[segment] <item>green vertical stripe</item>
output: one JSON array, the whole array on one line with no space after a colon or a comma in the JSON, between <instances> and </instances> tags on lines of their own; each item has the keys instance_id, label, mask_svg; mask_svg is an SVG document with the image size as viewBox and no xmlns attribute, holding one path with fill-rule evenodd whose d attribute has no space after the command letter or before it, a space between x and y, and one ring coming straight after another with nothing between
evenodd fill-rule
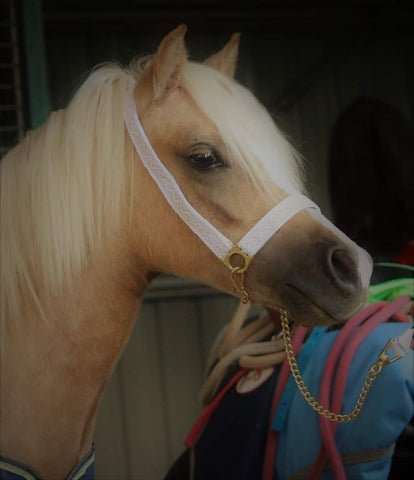
<instances>
[{"instance_id":1,"label":"green vertical stripe","mask_svg":"<svg viewBox=\"0 0 414 480\"><path fill-rule=\"evenodd\" d=\"M46 58L41 0L22 0L22 13L24 46L26 65L26 71L28 87L30 118L30 125L32 129L39 127L46 119L50 112L50 102L47 73Z\"/></svg>"}]
</instances>

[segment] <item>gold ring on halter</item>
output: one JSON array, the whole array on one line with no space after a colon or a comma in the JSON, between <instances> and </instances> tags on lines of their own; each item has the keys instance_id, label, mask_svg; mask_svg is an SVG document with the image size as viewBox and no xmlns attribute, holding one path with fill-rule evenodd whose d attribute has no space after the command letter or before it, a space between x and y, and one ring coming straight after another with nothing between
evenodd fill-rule
<instances>
[{"instance_id":1,"label":"gold ring on halter","mask_svg":"<svg viewBox=\"0 0 414 480\"><path fill-rule=\"evenodd\" d=\"M243 266L239 266L237 272L240 274L245 272L248 268L250 264L253 257L251 257L248 255L236 245L233 245L232 248L222 260L227 267L231 270L232 270L236 267L235 266L231 264L231 259L234 255L238 255L242 257L244 261L244 265Z\"/></svg>"},{"instance_id":2,"label":"gold ring on halter","mask_svg":"<svg viewBox=\"0 0 414 480\"><path fill-rule=\"evenodd\" d=\"M250 264L253 257L251 257L248 255L236 245L233 245L232 249L229 252L222 260L225 265L230 269L232 282L234 287L240 292L242 301L245 304L249 304L253 302L245 288L244 281L244 275ZM244 265L240 266L233 266L231 263L231 259L234 255L238 255L244 259ZM239 277L237 282L236 275L240 276Z\"/></svg>"}]
</instances>

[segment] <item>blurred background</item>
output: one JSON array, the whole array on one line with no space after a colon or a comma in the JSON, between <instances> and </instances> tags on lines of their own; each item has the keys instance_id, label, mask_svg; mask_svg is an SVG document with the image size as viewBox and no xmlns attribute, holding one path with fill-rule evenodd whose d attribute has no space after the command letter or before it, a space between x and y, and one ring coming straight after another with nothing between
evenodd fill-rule
<instances>
[{"instance_id":1,"label":"blurred background","mask_svg":"<svg viewBox=\"0 0 414 480\"><path fill-rule=\"evenodd\" d=\"M186 40L191 59L200 61L224 46L234 31L242 33L236 78L253 91L307 162L309 194L344 231L370 251L376 261L394 261L406 245L414 239L414 134L414 9L396 1L362 0L358 1L298 0L244 2L211 0L188 1L136 0L0 0L0 153L4 155L28 130L38 127L51 111L65 107L74 92L95 65L106 61L128 64L132 58L153 53L164 36L181 22L188 25ZM185 435L201 411L197 398L209 349L220 328L231 319L237 300L191 281L166 276L157 280L149 290L132 338L107 389L97 425L97 478L155 480L163 477L169 466L182 451Z\"/></svg>"}]
</instances>

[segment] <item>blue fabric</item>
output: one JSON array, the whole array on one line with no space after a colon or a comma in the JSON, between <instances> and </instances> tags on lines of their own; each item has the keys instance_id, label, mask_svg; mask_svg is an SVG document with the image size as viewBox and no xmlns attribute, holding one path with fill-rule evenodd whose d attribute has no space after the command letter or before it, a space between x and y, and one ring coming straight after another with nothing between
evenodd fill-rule
<instances>
[{"instance_id":1,"label":"blue fabric","mask_svg":"<svg viewBox=\"0 0 414 480\"><path fill-rule=\"evenodd\" d=\"M371 451L389 447L395 443L398 437L410 421L414 413L414 352L410 351L405 357L385 367L374 383L368 395L365 406L358 418L349 423L339 425L336 437L336 443L341 454ZM321 445L321 440L317 414L307 405L299 391L295 392L284 429L280 433L276 469L278 480L285 480L298 471L313 464ZM343 410L345 414L353 409L365 379L367 370L375 361L388 340L401 334L408 328L408 324L394 323L387 323L379 326L367 337L355 355L349 373ZM324 364L338 332L329 332L322 338L302 374L310 391L317 397ZM372 480L386 480L391 464L391 454L388 458L364 464L346 466L347 479ZM332 480L332 474L328 471L320 478L324 480Z\"/></svg>"},{"instance_id":2,"label":"blue fabric","mask_svg":"<svg viewBox=\"0 0 414 480\"><path fill-rule=\"evenodd\" d=\"M269 423L269 413L279 369L277 367L272 375L259 387L250 393L239 394L234 387L228 391L197 442L195 450L195 472L194 479L199 480L261 480L262 463ZM168 480L177 478L181 480L189 478L186 473L176 477L172 474L168 476Z\"/></svg>"},{"instance_id":3,"label":"blue fabric","mask_svg":"<svg viewBox=\"0 0 414 480\"><path fill-rule=\"evenodd\" d=\"M74 469L70 474L67 480L95 480L95 450L93 446L91 451L86 455Z\"/></svg>"},{"instance_id":4,"label":"blue fabric","mask_svg":"<svg viewBox=\"0 0 414 480\"><path fill-rule=\"evenodd\" d=\"M40 477L32 470L27 466L23 464L4 457L0 457L0 480L23 480L21 479L29 480L40 480Z\"/></svg>"},{"instance_id":5,"label":"blue fabric","mask_svg":"<svg viewBox=\"0 0 414 480\"><path fill-rule=\"evenodd\" d=\"M210 420L195 447L195 479L200 480L260 480L268 425L268 417L279 370L277 367L267 381L250 394L239 395L233 387L226 395ZM369 392L365 406L357 420L339 426L336 441L341 454L372 451L392 447L414 414L414 352L409 352L407 356L384 368ZM317 414L309 407L296 389L291 399L291 406L284 409L283 415L286 419L280 432L275 471L275 480L287 480L295 473L314 464L321 442ZM408 324L388 323L379 326L367 337L356 354L350 369L343 412L351 411L362 387L368 369L377 359L378 355L389 339L397 337L408 328ZM318 398L320 381L325 363L333 343L339 332L335 331L323 334L302 370L304 378L311 392ZM373 461L345 466L348 480L384 480L388 478L392 459L390 453L388 457ZM189 454L187 450L170 471L165 480L187 480L189 473ZM333 472L325 471L320 480L333 480Z\"/></svg>"},{"instance_id":6,"label":"blue fabric","mask_svg":"<svg viewBox=\"0 0 414 480\"><path fill-rule=\"evenodd\" d=\"M285 424L292 399L298 389L292 376L290 375L287 383L285 387L272 423L272 429L276 431L281 431ZM303 371L314 351L317 348L319 341L327 329L326 327L315 327L313 330L302 349L297 360L298 364L299 370Z\"/></svg>"},{"instance_id":7,"label":"blue fabric","mask_svg":"<svg viewBox=\"0 0 414 480\"><path fill-rule=\"evenodd\" d=\"M4 457L0 457L0 480L43 480L40 476L29 467L23 464ZM93 446L90 451L79 463L68 476L67 480L95 480L95 450Z\"/></svg>"}]
</instances>

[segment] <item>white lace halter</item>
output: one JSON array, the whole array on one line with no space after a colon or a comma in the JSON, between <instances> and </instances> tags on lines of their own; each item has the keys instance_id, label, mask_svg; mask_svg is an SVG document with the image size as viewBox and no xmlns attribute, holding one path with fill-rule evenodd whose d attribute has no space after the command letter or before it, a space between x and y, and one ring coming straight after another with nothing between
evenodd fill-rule
<instances>
[{"instance_id":1,"label":"white lace halter","mask_svg":"<svg viewBox=\"0 0 414 480\"><path fill-rule=\"evenodd\" d=\"M273 208L250 229L240 241L235 245L219 231L188 202L174 178L164 165L157 155L147 137L138 116L133 95L133 87L130 87L127 92L124 111L125 122L130 136L135 146L137 152L142 162L172 208L187 225L205 244L218 258L224 261L231 251L236 247L251 259L273 235L291 218L302 210L307 209L319 210L318 206L305 196L301 195L288 196Z\"/></svg>"}]
</instances>

